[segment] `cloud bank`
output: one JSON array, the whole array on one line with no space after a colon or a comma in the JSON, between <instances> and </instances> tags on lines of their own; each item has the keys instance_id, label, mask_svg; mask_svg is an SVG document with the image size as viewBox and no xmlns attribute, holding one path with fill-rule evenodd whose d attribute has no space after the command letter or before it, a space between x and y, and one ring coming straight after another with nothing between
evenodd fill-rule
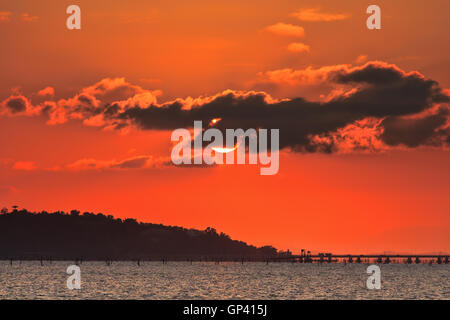
<instances>
[{"instance_id":1,"label":"cloud bank","mask_svg":"<svg viewBox=\"0 0 450 320\"><path fill-rule=\"evenodd\" d=\"M16 96L6 99L2 104L2 113L10 116L40 114L47 116L49 124L63 123L71 119L78 119L88 126L96 126L111 130L116 130L133 126L143 130L169 130L192 127L194 120L202 120L205 125L218 117L223 120L213 125L219 129L234 128L255 128L280 129L280 148L302 152L370 151L399 146L413 148L421 146L447 147L450 143L449 98L448 91L442 89L436 81L426 78L418 72L406 72L394 65L373 60L362 66L339 65L314 69L294 70L288 69L269 72L260 75L260 80L281 84L286 83L294 88L306 84L326 83L337 88L323 101L310 101L300 97L289 99L275 99L265 92L257 91L237 91L227 90L213 96L178 99L163 103L156 101L160 91L148 91L127 82L122 78L106 79L84 89L74 97L57 101L46 101L34 107L26 97Z\"/></svg>"}]
</instances>

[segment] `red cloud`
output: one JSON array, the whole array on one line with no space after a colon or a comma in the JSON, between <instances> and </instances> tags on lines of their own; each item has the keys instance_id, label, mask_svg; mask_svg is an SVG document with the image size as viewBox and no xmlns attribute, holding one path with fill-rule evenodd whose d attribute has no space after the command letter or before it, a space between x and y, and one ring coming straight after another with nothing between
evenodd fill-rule
<instances>
[{"instance_id":1,"label":"red cloud","mask_svg":"<svg viewBox=\"0 0 450 320\"><path fill-rule=\"evenodd\" d=\"M1 11L0 14L0 22L9 22L10 20L10 18L12 14L12 12L6 11Z\"/></svg>"},{"instance_id":2,"label":"red cloud","mask_svg":"<svg viewBox=\"0 0 450 320\"><path fill-rule=\"evenodd\" d=\"M219 128L278 128L285 133L280 140L281 148L310 152L335 150L334 146L343 146L353 145L354 150L368 148L368 144L361 143L352 138L367 133L391 147L404 145L409 147L450 145L449 113L448 105L449 99L448 92L442 89L437 82L426 78L416 71L406 72L394 65L379 61L372 61L361 66L339 65L316 68L310 67L301 70L283 69L259 73L256 84L272 84L293 89L293 99L275 99L263 91L237 91L227 90L212 96L180 98L163 103L156 102L160 91L149 91L127 82L122 78L106 79L84 89L74 97L57 101L47 101L34 108L24 96L13 96L2 102L2 112L11 115L44 114L48 116L50 124L62 123L70 119L82 120L85 125L124 130L132 126L145 130L168 130L192 126L194 120L201 120L208 124L213 118L221 118ZM313 86L329 89L320 101L307 100L299 95L300 89ZM73 168L110 168L121 165L118 161L101 162L87 159L75 164ZM382 132L376 128L369 130L366 124L361 130L361 121L372 118L382 121L377 126L382 128ZM139 163L147 163L142 159L133 159ZM439 106L439 110L433 112L433 107ZM375 140L370 145L376 145Z\"/></svg>"},{"instance_id":3,"label":"red cloud","mask_svg":"<svg viewBox=\"0 0 450 320\"><path fill-rule=\"evenodd\" d=\"M47 87L39 91L38 90L38 95L41 96L53 96L55 95L55 91L53 87L47 86Z\"/></svg>"},{"instance_id":4,"label":"red cloud","mask_svg":"<svg viewBox=\"0 0 450 320\"><path fill-rule=\"evenodd\" d=\"M0 116L5 114L10 116L15 115L36 115L40 113L40 109L32 105L28 98L22 95L15 95L9 97L0 104Z\"/></svg>"},{"instance_id":5,"label":"red cloud","mask_svg":"<svg viewBox=\"0 0 450 320\"><path fill-rule=\"evenodd\" d=\"M169 164L170 160L168 157L167 159L159 158L155 159L155 158L149 155L144 155L142 156L138 156L118 161L116 160L108 160L86 159L81 159L65 166L64 169L56 169L59 170L79 171L96 170L105 170L142 169L155 168L163 166Z\"/></svg>"},{"instance_id":6,"label":"red cloud","mask_svg":"<svg viewBox=\"0 0 450 320\"><path fill-rule=\"evenodd\" d=\"M13 165L13 169L15 170L28 171L32 171L37 169L37 165L32 161L18 161Z\"/></svg>"}]
</instances>

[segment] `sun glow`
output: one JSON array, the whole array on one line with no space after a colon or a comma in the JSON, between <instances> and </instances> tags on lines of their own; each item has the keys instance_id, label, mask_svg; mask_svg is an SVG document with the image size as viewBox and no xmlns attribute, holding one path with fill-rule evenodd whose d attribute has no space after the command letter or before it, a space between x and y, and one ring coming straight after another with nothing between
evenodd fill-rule
<instances>
[{"instance_id":1,"label":"sun glow","mask_svg":"<svg viewBox=\"0 0 450 320\"><path fill-rule=\"evenodd\" d=\"M235 150L239 147L239 144L235 144L237 145L233 148L214 147L212 149L213 151L221 153L227 153L231 152Z\"/></svg>"},{"instance_id":2,"label":"sun glow","mask_svg":"<svg viewBox=\"0 0 450 320\"><path fill-rule=\"evenodd\" d=\"M222 118L215 118L210 121L209 126L212 126L216 124L222 120Z\"/></svg>"}]
</instances>

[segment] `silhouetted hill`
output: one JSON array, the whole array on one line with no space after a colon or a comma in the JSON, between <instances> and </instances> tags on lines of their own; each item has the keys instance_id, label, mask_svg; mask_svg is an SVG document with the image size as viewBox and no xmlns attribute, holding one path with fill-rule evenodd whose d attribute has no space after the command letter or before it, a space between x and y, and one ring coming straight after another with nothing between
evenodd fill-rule
<instances>
[{"instance_id":1,"label":"silhouetted hill","mask_svg":"<svg viewBox=\"0 0 450 320\"><path fill-rule=\"evenodd\" d=\"M242 258L255 259L284 255L286 253L277 253L276 249L270 246L258 248L247 244L241 241L232 240L227 234L217 233L215 229L209 228L203 231L146 223L139 223L134 219L127 219L123 220L108 216L86 212L82 214L74 209L71 213L57 212L51 213L45 212L33 213L26 210L14 210L10 212L4 208L0 215L0 259L37 259L41 258L98 260L113 259L123 260L132 259L190 259L209 258L238 259Z\"/></svg>"}]
</instances>

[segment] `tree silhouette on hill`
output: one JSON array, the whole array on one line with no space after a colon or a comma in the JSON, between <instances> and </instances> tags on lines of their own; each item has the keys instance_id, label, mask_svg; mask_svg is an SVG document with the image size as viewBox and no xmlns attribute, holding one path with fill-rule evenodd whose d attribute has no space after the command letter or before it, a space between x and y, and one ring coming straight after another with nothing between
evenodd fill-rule
<instances>
[{"instance_id":1,"label":"tree silhouette on hill","mask_svg":"<svg viewBox=\"0 0 450 320\"><path fill-rule=\"evenodd\" d=\"M100 213L96 214L89 212L82 213L77 210L73 210L69 213L58 211L50 213L45 211L37 212L30 212L25 209L19 210L16 205L11 212L3 207L0 216L0 259L38 259L44 257L55 259L73 259L96 260L115 259L119 260L140 259L198 259L202 258L241 259L261 259L285 255L271 246L256 247L241 241L233 240L227 235L209 227L204 231L173 226L165 226L161 224L142 223L130 218L124 220Z\"/></svg>"}]
</instances>

